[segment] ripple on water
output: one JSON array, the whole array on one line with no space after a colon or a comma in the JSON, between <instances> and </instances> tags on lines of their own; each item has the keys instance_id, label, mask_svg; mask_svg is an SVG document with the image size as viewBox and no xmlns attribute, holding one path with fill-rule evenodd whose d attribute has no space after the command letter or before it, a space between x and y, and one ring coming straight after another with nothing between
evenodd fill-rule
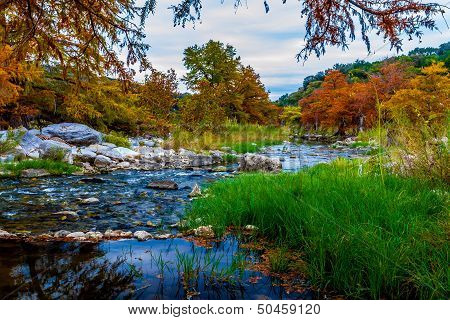
<instances>
[{"instance_id":1,"label":"ripple on water","mask_svg":"<svg viewBox=\"0 0 450 320\"><path fill-rule=\"evenodd\" d=\"M155 228L147 227L145 222L150 221L165 228L179 220L190 202L188 195L195 184L204 185L229 174L224 172L208 172L208 170L160 170L158 171L119 171L95 176L101 179L102 183L92 182L92 177L82 176L46 177L34 180L7 179L0 181L0 227L10 232L25 231L40 233L64 229L70 231L87 231L93 229L100 231L111 229L125 229L133 231L144 229L149 232L158 232ZM303 167L329 161L339 156L348 158L359 156L356 150L341 151L321 145L297 145L288 144L266 148L262 153L273 158L284 158L283 171L297 171ZM174 180L179 186L179 190L153 190L147 188L147 184L154 180ZM76 221L62 220L62 217L51 214L65 210L76 211L80 218ZM79 200L91 197L99 198L100 202L96 204L84 205Z\"/></svg>"}]
</instances>

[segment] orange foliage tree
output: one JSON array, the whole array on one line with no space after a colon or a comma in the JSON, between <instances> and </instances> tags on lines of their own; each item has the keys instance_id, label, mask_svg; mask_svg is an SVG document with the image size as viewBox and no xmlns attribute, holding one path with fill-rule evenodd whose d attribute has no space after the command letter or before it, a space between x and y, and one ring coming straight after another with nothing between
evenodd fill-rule
<instances>
[{"instance_id":1,"label":"orange foliage tree","mask_svg":"<svg viewBox=\"0 0 450 320\"><path fill-rule=\"evenodd\" d=\"M151 118L150 121L145 122L151 126L146 128L164 135L168 133L171 127L171 120L172 112L176 104L178 92L177 90L178 84L175 72L172 68L165 73L152 68L149 76L146 77L145 82L139 89L139 96L138 105L142 113Z\"/></svg>"}]
</instances>

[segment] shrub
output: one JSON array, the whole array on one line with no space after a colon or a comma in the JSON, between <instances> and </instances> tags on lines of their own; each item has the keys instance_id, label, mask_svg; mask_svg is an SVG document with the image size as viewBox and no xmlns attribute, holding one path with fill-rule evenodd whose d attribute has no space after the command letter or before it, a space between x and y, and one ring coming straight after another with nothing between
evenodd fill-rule
<instances>
[{"instance_id":1,"label":"shrub","mask_svg":"<svg viewBox=\"0 0 450 320\"><path fill-rule=\"evenodd\" d=\"M24 134L24 132L8 130L6 133L6 137L1 140L0 141L0 154L3 154L13 150L16 146L18 146Z\"/></svg>"},{"instance_id":2,"label":"shrub","mask_svg":"<svg viewBox=\"0 0 450 320\"><path fill-rule=\"evenodd\" d=\"M131 148L131 144L128 138L124 135L123 134L112 131L110 133L104 136L104 141L110 143L114 144L119 147Z\"/></svg>"}]
</instances>

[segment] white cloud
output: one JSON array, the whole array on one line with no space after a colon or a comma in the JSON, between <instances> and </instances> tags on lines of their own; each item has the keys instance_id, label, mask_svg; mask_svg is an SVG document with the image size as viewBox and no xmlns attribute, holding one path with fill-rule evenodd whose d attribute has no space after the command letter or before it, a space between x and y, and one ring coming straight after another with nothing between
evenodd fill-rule
<instances>
[{"instance_id":1,"label":"white cloud","mask_svg":"<svg viewBox=\"0 0 450 320\"><path fill-rule=\"evenodd\" d=\"M226 0L222 5L220 0L203 0L202 21L196 24L195 29L190 26L183 27L173 27L172 11L167 8L171 5L176 4L178 0L162 0L158 2L155 14L149 18L146 25L147 40L151 47L149 54L149 58L155 68L163 70L174 68L180 78L186 71L182 62L183 50L189 46L196 44L202 44L211 39L218 40L233 45L237 50L244 64L250 64L261 76L262 80L274 99L284 93L293 91L300 86L306 76L331 67L336 63L347 63L359 59L367 59L371 61L394 55L389 49L389 45L383 43L382 39L373 36L372 47L376 52L368 56L366 48L360 39L351 44L349 50L344 52L335 48L329 48L325 56L320 59L312 57L305 63L297 62L295 56L302 48L304 32L304 22L300 17L300 1L289 1L284 5L280 1L271 1L269 14L265 13L262 0L248 0L246 5L234 10L234 0ZM437 17L442 32L426 32L421 45L417 40L409 42L405 40L404 49L405 53L418 46L436 46L450 39L450 31L446 26L442 18ZM137 79L142 79L144 74L140 74Z\"/></svg>"}]
</instances>

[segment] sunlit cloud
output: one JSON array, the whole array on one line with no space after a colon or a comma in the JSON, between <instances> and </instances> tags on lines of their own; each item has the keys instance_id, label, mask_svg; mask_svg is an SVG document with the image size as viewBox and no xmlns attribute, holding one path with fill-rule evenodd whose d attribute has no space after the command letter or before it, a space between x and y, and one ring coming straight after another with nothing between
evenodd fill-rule
<instances>
[{"instance_id":1,"label":"sunlit cloud","mask_svg":"<svg viewBox=\"0 0 450 320\"><path fill-rule=\"evenodd\" d=\"M285 93L295 91L302 83L304 78L319 71L330 68L337 63L347 63L360 59L372 61L395 55L395 51L390 51L390 46L377 37L373 35L372 52L369 56L363 42L359 39L350 45L350 49L344 52L340 49L330 48L325 55L319 59L312 57L304 63L297 61L295 56L301 49L303 45L304 29L304 21L300 16L300 5L298 1L288 1L283 5L281 0L270 4L270 11L266 15L262 0L248 0L247 4L235 10L233 0L227 0L222 4L220 0L213 0L203 1L204 7L201 20L194 26L174 27L172 13L168 6L177 3L177 0L160 0L158 4L155 15L150 17L146 25L147 42L152 46L149 52L149 58L155 68L163 70L173 68L180 78L186 71L182 63L184 49L195 44L202 44L211 39L228 43L234 46L245 65L250 65L259 73L264 84L271 93L271 98L275 99ZM437 46L450 39L450 31L446 25L444 19L438 17L438 22L441 32L432 32L426 31L421 44L418 40L409 41L405 40L404 53L418 46ZM136 77L141 80L145 77L143 73ZM182 91L187 89L181 84ZM436 1L441 4L446 1Z\"/></svg>"}]
</instances>

